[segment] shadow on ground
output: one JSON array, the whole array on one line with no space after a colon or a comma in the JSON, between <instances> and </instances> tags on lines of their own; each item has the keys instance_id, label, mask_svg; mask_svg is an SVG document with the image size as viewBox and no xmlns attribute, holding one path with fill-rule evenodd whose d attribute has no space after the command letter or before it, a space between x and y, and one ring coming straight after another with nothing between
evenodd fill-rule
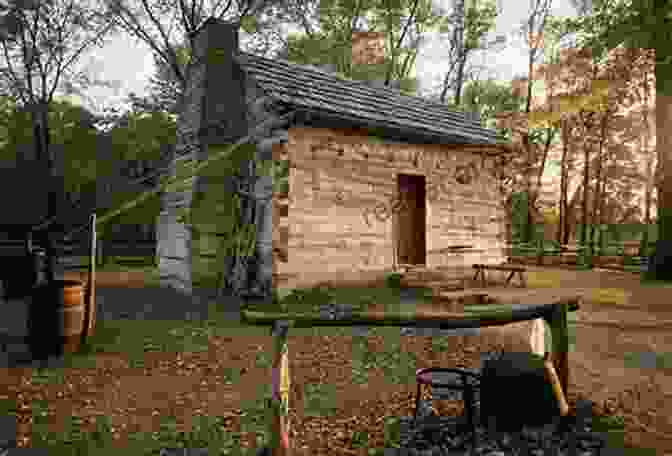
<instances>
[{"instance_id":1,"label":"shadow on ground","mask_svg":"<svg viewBox=\"0 0 672 456\"><path fill-rule=\"evenodd\" d=\"M214 302L216 298L216 290L210 289L196 289L193 296L187 295L173 288L156 286L146 286L141 288L99 287L96 291L98 318L106 320L130 319L137 320L203 320L208 319L209 303ZM232 317L238 318L240 306L240 300L231 296L217 299L217 308Z\"/></svg>"},{"instance_id":2,"label":"shadow on ground","mask_svg":"<svg viewBox=\"0 0 672 456\"><path fill-rule=\"evenodd\" d=\"M173 288L156 286L147 286L142 288L100 287L96 289L96 299L97 321L118 321L123 320L146 321L189 321L193 322L204 321L213 317L212 312L213 308L210 304L216 301L217 318L239 322L241 300L232 296L216 299L216 290L200 289L194 290L194 296L189 296ZM56 358L44 360L34 360L25 339L28 333L27 326L27 302L22 299L2 301L2 317L0 321L0 367L45 366L57 365L60 361Z\"/></svg>"}]
</instances>

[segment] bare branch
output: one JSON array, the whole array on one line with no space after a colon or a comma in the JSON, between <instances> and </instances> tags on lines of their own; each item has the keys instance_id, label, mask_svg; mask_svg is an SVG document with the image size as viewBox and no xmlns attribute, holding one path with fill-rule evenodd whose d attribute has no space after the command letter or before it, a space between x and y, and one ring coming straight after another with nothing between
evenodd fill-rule
<instances>
[{"instance_id":1,"label":"bare branch","mask_svg":"<svg viewBox=\"0 0 672 456\"><path fill-rule=\"evenodd\" d=\"M160 43L148 34L146 27L140 24L136 14L132 12L121 3L122 0L108 0L108 6L113 12L116 18L127 31L135 36L152 48L155 54L164 60L171 68L183 88L186 87L186 75L178 63L177 57L171 44L162 28L159 29L163 39L163 43ZM144 0L142 4L147 5L144 10L149 14L146 8L150 8Z\"/></svg>"},{"instance_id":2,"label":"bare branch","mask_svg":"<svg viewBox=\"0 0 672 456\"><path fill-rule=\"evenodd\" d=\"M225 13L228 11L231 6L232 0L228 0L226 8L224 8L218 16L215 16L219 19L221 19L223 18ZM222 2L220 1L213 6L212 11L212 12L213 17L216 10L216 7Z\"/></svg>"},{"instance_id":3,"label":"bare branch","mask_svg":"<svg viewBox=\"0 0 672 456\"><path fill-rule=\"evenodd\" d=\"M394 67L396 54L398 50L401 46L404 38L411 23L415 15L419 1L420 0L415 0L408 19L400 36L396 46L391 49L392 57L391 61L386 77L385 81L385 85L389 85L392 73Z\"/></svg>"},{"instance_id":4,"label":"bare branch","mask_svg":"<svg viewBox=\"0 0 672 456\"><path fill-rule=\"evenodd\" d=\"M191 15L187 17L187 7L183 0L179 0L179 11L184 29L185 31L193 29L194 23L194 19L193 15L195 2L192 1L192 8Z\"/></svg>"},{"instance_id":5,"label":"bare branch","mask_svg":"<svg viewBox=\"0 0 672 456\"><path fill-rule=\"evenodd\" d=\"M30 102L25 97L25 91L21 89L21 83L14 70L11 63L12 59L9 57L9 52L7 48L7 44L5 40L2 40L1 43L3 48L3 52L8 65L7 69L2 71L5 74L9 74L10 78L10 85L15 93L21 100L24 104L28 104Z\"/></svg>"}]
</instances>

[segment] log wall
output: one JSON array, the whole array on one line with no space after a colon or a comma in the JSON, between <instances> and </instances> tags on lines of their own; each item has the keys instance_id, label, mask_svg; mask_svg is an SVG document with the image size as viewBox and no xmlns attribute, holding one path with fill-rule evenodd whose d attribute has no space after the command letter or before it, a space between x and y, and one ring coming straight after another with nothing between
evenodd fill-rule
<instances>
[{"instance_id":1,"label":"log wall","mask_svg":"<svg viewBox=\"0 0 672 456\"><path fill-rule=\"evenodd\" d=\"M275 158L287 158L290 162L289 198L277 194L274 204L274 250L276 254L276 273L303 285L321 281L365 277L392 271L395 266L395 207L398 174L424 175L426 180L426 254L428 267L468 265L475 262L496 263L504 260L501 243L504 232L503 213L495 179L492 175L494 159L485 155L483 147L457 147L395 143L371 137L354 130L338 130L299 127L290 129L288 143L278 148ZM455 244L467 244L487 251L481 254L447 255L440 250Z\"/></svg>"}]
</instances>

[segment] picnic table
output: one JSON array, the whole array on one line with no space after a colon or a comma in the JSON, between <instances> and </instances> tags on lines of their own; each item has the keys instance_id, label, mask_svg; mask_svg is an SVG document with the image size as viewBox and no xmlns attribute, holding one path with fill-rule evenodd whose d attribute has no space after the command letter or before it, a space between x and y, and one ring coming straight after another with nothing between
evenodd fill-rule
<instances>
[{"instance_id":1,"label":"picnic table","mask_svg":"<svg viewBox=\"0 0 672 456\"><path fill-rule=\"evenodd\" d=\"M473 280L477 282L480 276L482 286L485 288L487 284L486 271L491 270L511 272L510 273L506 280L506 284L508 285L515 274L518 274L519 280L521 287L526 287L526 281L524 275L526 271L525 267L506 264L496 265L474 264L475 274Z\"/></svg>"},{"instance_id":2,"label":"picnic table","mask_svg":"<svg viewBox=\"0 0 672 456\"><path fill-rule=\"evenodd\" d=\"M445 312L429 309L416 308L413 312L395 312L370 310L362 312L354 312L344 319L327 320L314 313L266 312L257 312L246 310L241 311L241 321L247 324L267 326L271 326L274 337L272 371L273 396L268 404L271 409L269 416L271 441L270 449L273 455L289 456L292 452L289 436L289 424L288 420L290 381L287 337L290 327L341 326L368 326L427 327L445 329L472 328L501 325L527 320L542 318L547 321L551 329L552 361L557 372L562 390L567 398L568 378L568 356L569 346L567 328L567 312L578 310L582 298L580 294L573 295L562 293L558 295L549 296L549 290L522 290L518 293L508 293L507 303L482 306L470 306L462 312Z\"/></svg>"},{"instance_id":3,"label":"picnic table","mask_svg":"<svg viewBox=\"0 0 672 456\"><path fill-rule=\"evenodd\" d=\"M475 253L478 253L486 251L484 249L476 248L472 245L453 245L438 249L437 248L436 252L447 254Z\"/></svg>"},{"instance_id":4,"label":"picnic table","mask_svg":"<svg viewBox=\"0 0 672 456\"><path fill-rule=\"evenodd\" d=\"M482 253L486 251L486 249L476 248L472 245L452 245L446 247L435 250L435 252L447 255L447 260L451 254L457 256L469 253Z\"/></svg>"}]
</instances>

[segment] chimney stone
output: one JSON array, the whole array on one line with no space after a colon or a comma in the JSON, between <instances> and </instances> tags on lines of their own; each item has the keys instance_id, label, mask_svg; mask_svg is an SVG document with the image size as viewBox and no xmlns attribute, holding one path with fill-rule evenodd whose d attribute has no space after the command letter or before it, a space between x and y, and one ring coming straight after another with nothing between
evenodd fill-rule
<instances>
[{"instance_id":1,"label":"chimney stone","mask_svg":"<svg viewBox=\"0 0 672 456\"><path fill-rule=\"evenodd\" d=\"M393 89L399 90L401 86L400 81L396 80L391 80L388 86L385 85L385 80L383 79L374 79L376 80L371 80L367 81L367 84L372 87L385 88L385 87Z\"/></svg>"},{"instance_id":2,"label":"chimney stone","mask_svg":"<svg viewBox=\"0 0 672 456\"><path fill-rule=\"evenodd\" d=\"M189 69L190 73L184 95L184 101L177 124L178 133L175 148L176 162L192 159L201 161L209 157L209 146L229 144L247 134L247 117L244 73L233 57L238 50L238 25L210 18L192 36L194 62ZM222 191L208 192L208 176L200 175L193 186L167 191L162 196L162 207L157 223L157 248L162 286L172 287L186 295L192 295L193 290L192 273L192 227L181 219L177 210L191 207L195 195L207 195L217 197ZM194 244L193 261L202 261L199 244ZM222 183L214 182L218 189L222 188ZM169 174L174 175L175 167L171 167ZM217 203L210 200L208 204Z\"/></svg>"},{"instance_id":3,"label":"chimney stone","mask_svg":"<svg viewBox=\"0 0 672 456\"><path fill-rule=\"evenodd\" d=\"M465 112L465 117L469 120L476 123L480 124L480 113L478 112Z\"/></svg>"},{"instance_id":4,"label":"chimney stone","mask_svg":"<svg viewBox=\"0 0 672 456\"><path fill-rule=\"evenodd\" d=\"M384 63L385 53L385 35L381 32L359 31L352 32L352 64L358 65L379 64Z\"/></svg>"},{"instance_id":5,"label":"chimney stone","mask_svg":"<svg viewBox=\"0 0 672 456\"><path fill-rule=\"evenodd\" d=\"M245 73L234 59L234 55L239 51L239 24L227 22L210 17L205 23L195 39L196 56L202 61L201 83L203 88L202 94L201 125L199 136L204 145L229 144L246 135L248 130L246 111Z\"/></svg>"},{"instance_id":6,"label":"chimney stone","mask_svg":"<svg viewBox=\"0 0 672 456\"><path fill-rule=\"evenodd\" d=\"M333 73L332 74L337 72L337 68L335 64L322 64L324 65L319 65L318 68L329 73Z\"/></svg>"}]
</instances>

